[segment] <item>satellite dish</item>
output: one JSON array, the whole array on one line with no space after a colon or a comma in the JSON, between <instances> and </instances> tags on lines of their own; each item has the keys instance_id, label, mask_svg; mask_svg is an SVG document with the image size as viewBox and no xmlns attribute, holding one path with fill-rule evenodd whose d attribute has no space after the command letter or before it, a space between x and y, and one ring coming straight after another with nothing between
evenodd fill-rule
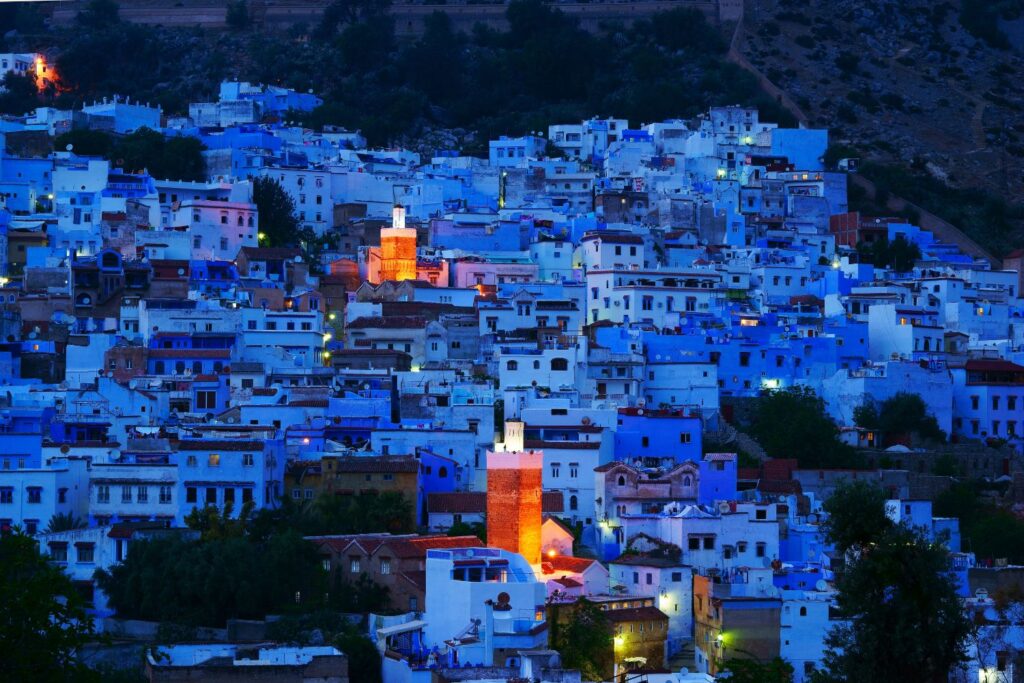
<instances>
[{"instance_id":1,"label":"satellite dish","mask_svg":"<svg viewBox=\"0 0 1024 683\"><path fill-rule=\"evenodd\" d=\"M65 151L71 152L73 149L73 144L68 143L65 148L67 150Z\"/></svg>"},{"instance_id":2,"label":"satellite dish","mask_svg":"<svg viewBox=\"0 0 1024 683\"><path fill-rule=\"evenodd\" d=\"M815 585L816 590L821 591L828 591L829 587L828 583L824 580L818 580Z\"/></svg>"}]
</instances>

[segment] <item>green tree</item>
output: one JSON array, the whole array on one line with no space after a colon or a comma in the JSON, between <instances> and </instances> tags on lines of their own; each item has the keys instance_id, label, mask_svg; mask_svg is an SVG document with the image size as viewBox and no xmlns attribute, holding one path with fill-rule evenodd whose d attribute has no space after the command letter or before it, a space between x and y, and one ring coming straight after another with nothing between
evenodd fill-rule
<instances>
[{"instance_id":1,"label":"green tree","mask_svg":"<svg viewBox=\"0 0 1024 683\"><path fill-rule=\"evenodd\" d=\"M945 683L951 670L963 660L970 624L962 609L955 580L949 570L949 552L941 543L930 541L918 530L890 521L884 512L884 494L861 483L840 487L826 506L830 519L826 527L827 539L846 555L847 563L836 580L838 608L845 621L831 630L826 639L825 669L813 679L822 682L848 682L896 680Z\"/></svg>"},{"instance_id":2,"label":"green tree","mask_svg":"<svg viewBox=\"0 0 1024 683\"><path fill-rule=\"evenodd\" d=\"M246 28L249 23L249 18L248 5L246 0L234 0L228 3L226 14L226 22L228 26L235 30L240 30Z\"/></svg>"},{"instance_id":3,"label":"green tree","mask_svg":"<svg viewBox=\"0 0 1024 683\"><path fill-rule=\"evenodd\" d=\"M65 513L57 513L51 517L44 532L51 533L87 528L87 523L70 512Z\"/></svg>"},{"instance_id":4,"label":"green tree","mask_svg":"<svg viewBox=\"0 0 1024 683\"><path fill-rule=\"evenodd\" d=\"M887 528L892 522L886 514L884 508L887 497L882 489L862 480L855 480L837 487L824 503L824 508L828 516L821 527L823 533L840 553L867 546L872 542L881 529Z\"/></svg>"},{"instance_id":5,"label":"green tree","mask_svg":"<svg viewBox=\"0 0 1024 683\"><path fill-rule=\"evenodd\" d=\"M749 659L728 659L723 666L723 671L728 672L728 683L792 683L794 671L793 667L783 659L777 657L765 663Z\"/></svg>"},{"instance_id":6,"label":"green tree","mask_svg":"<svg viewBox=\"0 0 1024 683\"><path fill-rule=\"evenodd\" d=\"M346 572L338 570L335 575L334 589L331 594L331 603L332 607L344 613L363 614L384 612L388 609L390 600L389 589L374 581L364 572L354 581L348 580Z\"/></svg>"},{"instance_id":7,"label":"green tree","mask_svg":"<svg viewBox=\"0 0 1024 683\"><path fill-rule=\"evenodd\" d=\"M232 516L234 506L230 503L226 503L222 509L214 505L194 508L185 518L185 522L188 527L199 532L202 540L222 539L244 537L249 520L255 508L255 502L251 500L244 503L237 518Z\"/></svg>"},{"instance_id":8,"label":"green tree","mask_svg":"<svg viewBox=\"0 0 1024 683\"><path fill-rule=\"evenodd\" d=\"M35 540L19 531L0 536L0 618L0 679L12 681L68 681L82 678L89 673L76 656L78 649L93 637L93 622L82 599L75 589L69 577L40 554Z\"/></svg>"},{"instance_id":9,"label":"green tree","mask_svg":"<svg viewBox=\"0 0 1024 683\"><path fill-rule=\"evenodd\" d=\"M277 180L269 177L261 177L253 180L253 201L258 208L260 234L264 236L259 242L268 246L295 246L299 230L299 225L295 213L294 201Z\"/></svg>"},{"instance_id":10,"label":"green tree","mask_svg":"<svg viewBox=\"0 0 1024 683\"><path fill-rule=\"evenodd\" d=\"M748 431L772 458L796 458L802 468L839 467L854 467L860 465L853 449L840 441L838 428L825 411L824 401L809 387L797 386L785 389L767 392L757 398Z\"/></svg>"},{"instance_id":11,"label":"green tree","mask_svg":"<svg viewBox=\"0 0 1024 683\"><path fill-rule=\"evenodd\" d=\"M86 129L74 129L56 137L54 141L54 150L59 151L66 151L69 144L74 154L85 156L98 156L110 159L114 145L113 139L108 133Z\"/></svg>"},{"instance_id":12,"label":"green tree","mask_svg":"<svg viewBox=\"0 0 1024 683\"><path fill-rule=\"evenodd\" d=\"M854 410L854 420L855 424L866 429L879 430L887 437L911 434L927 440L944 442L946 438L934 416L929 413L927 406L919 394L907 392L899 392L878 405L874 401L869 400Z\"/></svg>"},{"instance_id":13,"label":"green tree","mask_svg":"<svg viewBox=\"0 0 1024 683\"><path fill-rule=\"evenodd\" d=\"M118 613L126 617L197 625L222 626L227 618L263 618L269 613L301 612L321 608L329 585L316 548L294 531L285 530L259 542L244 536L195 541L172 535L133 543L132 551L122 563L96 573L97 581Z\"/></svg>"},{"instance_id":14,"label":"green tree","mask_svg":"<svg viewBox=\"0 0 1024 683\"><path fill-rule=\"evenodd\" d=\"M553 614L550 620L551 635L550 640L551 647L561 654L563 666L569 669L578 669L584 681L595 681L606 680L611 672L613 652L613 628L607 617L598 605L584 598L581 598L571 605L551 604ZM562 620L561 610L568 610L568 615Z\"/></svg>"},{"instance_id":15,"label":"green tree","mask_svg":"<svg viewBox=\"0 0 1024 683\"><path fill-rule=\"evenodd\" d=\"M450 537L465 536L475 536L481 540L481 542L486 543L486 525L481 522L466 523L466 522L455 522L448 530L446 534Z\"/></svg>"},{"instance_id":16,"label":"green tree","mask_svg":"<svg viewBox=\"0 0 1024 683\"><path fill-rule=\"evenodd\" d=\"M154 178L175 180L202 181L206 179L206 167L202 152L206 147L196 138L186 136L167 138L161 133L147 128L143 128L117 140L111 153L114 164L122 168L127 172L140 172L146 169Z\"/></svg>"},{"instance_id":17,"label":"green tree","mask_svg":"<svg viewBox=\"0 0 1024 683\"><path fill-rule=\"evenodd\" d=\"M13 71L8 71L2 79L3 88L0 92L0 114L8 114L18 116L28 113L40 105L38 88L34 77L30 75L19 75Z\"/></svg>"}]
</instances>

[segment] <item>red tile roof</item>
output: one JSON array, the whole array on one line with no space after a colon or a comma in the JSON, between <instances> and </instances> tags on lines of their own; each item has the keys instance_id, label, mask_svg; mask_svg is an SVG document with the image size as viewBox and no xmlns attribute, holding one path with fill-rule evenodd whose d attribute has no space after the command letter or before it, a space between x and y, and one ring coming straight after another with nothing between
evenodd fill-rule
<instances>
[{"instance_id":1,"label":"red tile roof","mask_svg":"<svg viewBox=\"0 0 1024 683\"><path fill-rule=\"evenodd\" d=\"M408 559L420 557L425 558L427 551L433 549L461 548L466 547L480 547L484 545L477 536L456 536L452 537L436 535L409 539L402 539L394 541L385 541L381 546L386 546L399 558Z\"/></svg>"},{"instance_id":2,"label":"red tile roof","mask_svg":"<svg viewBox=\"0 0 1024 683\"><path fill-rule=\"evenodd\" d=\"M562 571L577 573L583 573L598 561L593 559L573 557L562 555L557 555L554 557L545 558L543 564L546 573L552 573ZM550 566L551 572L546 571Z\"/></svg>"}]
</instances>

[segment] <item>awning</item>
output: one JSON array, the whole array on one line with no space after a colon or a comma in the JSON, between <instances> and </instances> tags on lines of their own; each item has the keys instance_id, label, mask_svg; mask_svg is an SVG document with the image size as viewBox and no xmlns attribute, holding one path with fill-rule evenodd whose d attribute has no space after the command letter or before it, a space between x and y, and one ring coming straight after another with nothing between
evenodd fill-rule
<instances>
[{"instance_id":1,"label":"awning","mask_svg":"<svg viewBox=\"0 0 1024 683\"><path fill-rule=\"evenodd\" d=\"M391 636L418 630L423 628L427 625L427 621L418 620L414 620L398 625L377 629L378 638Z\"/></svg>"}]
</instances>

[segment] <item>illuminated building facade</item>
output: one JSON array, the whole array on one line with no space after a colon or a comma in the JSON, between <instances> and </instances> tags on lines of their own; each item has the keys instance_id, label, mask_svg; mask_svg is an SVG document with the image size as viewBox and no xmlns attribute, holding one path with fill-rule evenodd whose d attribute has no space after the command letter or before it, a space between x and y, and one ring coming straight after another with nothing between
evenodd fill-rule
<instances>
[{"instance_id":1,"label":"illuminated building facade","mask_svg":"<svg viewBox=\"0 0 1024 683\"><path fill-rule=\"evenodd\" d=\"M416 230L405 226L405 208L401 206L394 206L393 211L392 227L381 229L381 259L380 274L381 280L403 281L416 279L417 275L416 243L417 239Z\"/></svg>"},{"instance_id":2,"label":"illuminated building facade","mask_svg":"<svg viewBox=\"0 0 1024 683\"><path fill-rule=\"evenodd\" d=\"M489 451L487 455L487 537L489 546L503 549L520 554L532 565L540 565L541 556L542 494L542 472L543 456L540 451L513 451L495 452Z\"/></svg>"}]
</instances>

